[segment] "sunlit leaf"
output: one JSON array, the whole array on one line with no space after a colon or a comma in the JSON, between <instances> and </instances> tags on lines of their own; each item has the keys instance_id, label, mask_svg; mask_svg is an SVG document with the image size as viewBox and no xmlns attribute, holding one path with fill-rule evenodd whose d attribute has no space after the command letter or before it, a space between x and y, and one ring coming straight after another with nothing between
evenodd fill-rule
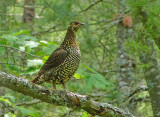
<instances>
[{"instance_id":1,"label":"sunlit leaf","mask_svg":"<svg viewBox=\"0 0 160 117\"><path fill-rule=\"evenodd\" d=\"M20 31L13 34L11 34L15 36L18 35L23 34L27 34L27 35L31 32L28 30L20 30Z\"/></svg>"},{"instance_id":2,"label":"sunlit leaf","mask_svg":"<svg viewBox=\"0 0 160 117\"><path fill-rule=\"evenodd\" d=\"M89 117L87 113L88 112L83 112L81 117Z\"/></svg>"}]
</instances>

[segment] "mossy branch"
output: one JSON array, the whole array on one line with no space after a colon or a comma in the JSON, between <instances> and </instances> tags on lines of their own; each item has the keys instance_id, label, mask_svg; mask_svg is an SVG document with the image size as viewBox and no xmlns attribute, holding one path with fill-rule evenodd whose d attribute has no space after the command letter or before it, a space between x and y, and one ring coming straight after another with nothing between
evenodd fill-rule
<instances>
[{"instance_id":1,"label":"mossy branch","mask_svg":"<svg viewBox=\"0 0 160 117\"><path fill-rule=\"evenodd\" d=\"M101 103L91 100L89 96L76 94L69 92L57 90L52 91L45 88L39 85L36 85L31 83L26 79L19 78L12 75L9 75L4 72L1 72L0 70L0 86L6 87L12 90L25 95L30 96L34 98L40 99L41 101L60 106L66 106L70 108L77 109L82 109L86 111L92 115L97 115L107 117L117 116L122 117L133 117L133 115L122 110L107 103Z\"/></svg>"}]
</instances>

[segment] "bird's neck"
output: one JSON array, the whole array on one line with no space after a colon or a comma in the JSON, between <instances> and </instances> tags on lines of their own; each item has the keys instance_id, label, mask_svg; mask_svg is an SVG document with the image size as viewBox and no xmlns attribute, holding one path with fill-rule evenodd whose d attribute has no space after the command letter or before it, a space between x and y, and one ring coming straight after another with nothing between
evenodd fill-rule
<instances>
[{"instance_id":1,"label":"bird's neck","mask_svg":"<svg viewBox=\"0 0 160 117\"><path fill-rule=\"evenodd\" d=\"M73 46L71 45L75 46L79 46L78 45L76 38L76 32L70 29L69 30L68 28L67 33L64 40L61 45L61 47L67 48L68 47Z\"/></svg>"}]
</instances>

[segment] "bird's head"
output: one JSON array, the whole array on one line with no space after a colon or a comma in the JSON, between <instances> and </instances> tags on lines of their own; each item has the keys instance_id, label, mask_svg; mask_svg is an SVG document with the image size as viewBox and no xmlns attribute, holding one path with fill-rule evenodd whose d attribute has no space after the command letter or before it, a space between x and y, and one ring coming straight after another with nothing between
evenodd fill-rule
<instances>
[{"instance_id":1,"label":"bird's head","mask_svg":"<svg viewBox=\"0 0 160 117\"><path fill-rule=\"evenodd\" d=\"M69 28L70 29L74 32L77 32L79 28L80 28L85 24L78 21L74 21L70 23Z\"/></svg>"}]
</instances>

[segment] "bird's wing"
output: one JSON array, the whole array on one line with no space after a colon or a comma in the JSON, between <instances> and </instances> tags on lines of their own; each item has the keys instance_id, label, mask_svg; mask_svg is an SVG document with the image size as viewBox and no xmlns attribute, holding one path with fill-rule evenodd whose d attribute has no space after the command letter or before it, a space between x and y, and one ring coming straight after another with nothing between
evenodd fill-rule
<instances>
[{"instance_id":1,"label":"bird's wing","mask_svg":"<svg viewBox=\"0 0 160 117\"><path fill-rule=\"evenodd\" d=\"M62 63L63 63L66 58L68 54L68 52L62 48L59 48L57 49L52 53L48 59L44 64L38 73L38 75L40 75L46 72L47 71L48 71L53 68L58 66Z\"/></svg>"}]
</instances>

